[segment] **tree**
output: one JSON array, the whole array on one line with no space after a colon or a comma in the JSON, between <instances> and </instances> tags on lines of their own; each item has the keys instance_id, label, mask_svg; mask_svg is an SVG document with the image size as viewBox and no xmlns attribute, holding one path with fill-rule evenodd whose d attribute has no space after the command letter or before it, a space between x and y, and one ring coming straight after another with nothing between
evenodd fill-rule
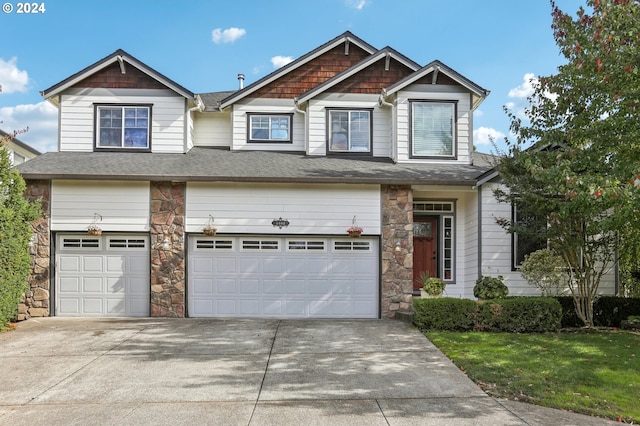
<instances>
[{"instance_id":1,"label":"tree","mask_svg":"<svg viewBox=\"0 0 640 426\"><path fill-rule=\"evenodd\" d=\"M545 225L532 228L503 218L498 222L511 232L538 234L547 239L551 247L562 257L569 272L569 287L574 298L577 314L587 326L593 326L593 304L601 278L617 261L617 252L627 233L640 229L640 75L637 61L640 45L640 0L587 0L588 12L580 6L575 19L563 12L552 2L552 27L555 41L566 61L554 75L538 78L523 117L507 110L515 142L507 141L507 152L497 167L507 191L497 190L495 194L500 201L514 204L521 215L537 219Z\"/></svg>"},{"instance_id":2,"label":"tree","mask_svg":"<svg viewBox=\"0 0 640 426\"><path fill-rule=\"evenodd\" d=\"M31 222L39 216L39 204L27 201L24 197L26 184L19 174L10 164L6 144L13 136L0 138L0 329L4 328L16 316L17 308L27 287L27 278L31 269L31 261L28 248L30 238L32 234Z\"/></svg>"}]
</instances>

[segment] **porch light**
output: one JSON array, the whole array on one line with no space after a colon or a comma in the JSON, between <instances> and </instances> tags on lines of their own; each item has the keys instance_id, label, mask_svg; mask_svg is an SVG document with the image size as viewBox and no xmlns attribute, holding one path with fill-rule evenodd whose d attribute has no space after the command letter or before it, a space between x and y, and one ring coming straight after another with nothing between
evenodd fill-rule
<instances>
[{"instance_id":1,"label":"porch light","mask_svg":"<svg viewBox=\"0 0 640 426\"><path fill-rule=\"evenodd\" d=\"M166 233L165 232L162 242L162 248L165 250L169 250L170 248L170 234Z\"/></svg>"}]
</instances>

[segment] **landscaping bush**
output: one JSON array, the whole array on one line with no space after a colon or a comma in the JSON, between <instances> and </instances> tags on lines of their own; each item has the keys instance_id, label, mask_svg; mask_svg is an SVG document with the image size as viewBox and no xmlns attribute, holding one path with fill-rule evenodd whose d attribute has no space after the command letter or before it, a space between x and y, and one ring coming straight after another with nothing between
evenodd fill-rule
<instances>
[{"instance_id":1,"label":"landscaping bush","mask_svg":"<svg viewBox=\"0 0 640 426\"><path fill-rule=\"evenodd\" d=\"M435 331L468 331L473 329L474 325L474 319L476 308L476 302L468 299L441 298L437 299L414 299L414 309L413 324L422 331L430 330Z\"/></svg>"},{"instance_id":2,"label":"landscaping bush","mask_svg":"<svg viewBox=\"0 0 640 426\"><path fill-rule=\"evenodd\" d=\"M621 321L632 315L640 315L640 298L628 298L612 296L599 296L594 303L594 325L602 327L620 327ZM562 327L567 328L584 326L584 324L579 320L575 311L575 307L573 297L568 296L554 298L559 301L562 307Z\"/></svg>"},{"instance_id":3,"label":"landscaping bush","mask_svg":"<svg viewBox=\"0 0 640 426\"><path fill-rule=\"evenodd\" d=\"M554 297L560 304L562 308L561 327L566 328L582 327L584 324L578 317L575 308L575 303L572 296L558 296Z\"/></svg>"},{"instance_id":4,"label":"landscaping bush","mask_svg":"<svg viewBox=\"0 0 640 426\"><path fill-rule=\"evenodd\" d=\"M640 298L627 298L611 296L601 296L594 302L594 322L596 326L607 327L620 327L621 321L626 320L629 316L640 315Z\"/></svg>"},{"instance_id":5,"label":"landscaping bush","mask_svg":"<svg viewBox=\"0 0 640 426\"><path fill-rule=\"evenodd\" d=\"M552 332L559 329L561 325L562 308L559 302L553 298L543 297L514 297L503 299L487 300L478 302L478 308L475 329L483 331L493 331L523 333Z\"/></svg>"},{"instance_id":6,"label":"landscaping bush","mask_svg":"<svg viewBox=\"0 0 640 426\"><path fill-rule=\"evenodd\" d=\"M497 277L483 276L477 279L473 291L475 297L483 300L505 298L509 292L508 287L504 284L502 275Z\"/></svg>"}]
</instances>

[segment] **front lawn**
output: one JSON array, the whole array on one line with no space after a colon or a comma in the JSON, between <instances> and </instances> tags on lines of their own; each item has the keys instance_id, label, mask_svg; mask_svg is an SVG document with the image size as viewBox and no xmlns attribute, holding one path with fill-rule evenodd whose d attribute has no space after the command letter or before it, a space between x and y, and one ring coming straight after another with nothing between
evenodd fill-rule
<instances>
[{"instance_id":1,"label":"front lawn","mask_svg":"<svg viewBox=\"0 0 640 426\"><path fill-rule=\"evenodd\" d=\"M426 336L474 381L492 396L523 401L544 406L558 408L596 416L636 423L640 422L640 334L613 330L598 330L539 334L426 332Z\"/></svg>"}]
</instances>

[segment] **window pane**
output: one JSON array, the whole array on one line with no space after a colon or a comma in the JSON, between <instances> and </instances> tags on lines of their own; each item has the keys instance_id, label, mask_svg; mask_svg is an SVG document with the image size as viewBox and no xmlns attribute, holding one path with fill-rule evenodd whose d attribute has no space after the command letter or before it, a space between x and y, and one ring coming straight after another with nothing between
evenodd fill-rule
<instances>
[{"instance_id":1,"label":"window pane","mask_svg":"<svg viewBox=\"0 0 640 426\"><path fill-rule=\"evenodd\" d=\"M121 129L114 129L104 128L100 130L99 146L106 147L120 147L121 143L122 132Z\"/></svg>"},{"instance_id":2,"label":"window pane","mask_svg":"<svg viewBox=\"0 0 640 426\"><path fill-rule=\"evenodd\" d=\"M271 119L271 139L278 140L289 140L289 118L275 118L275 117Z\"/></svg>"},{"instance_id":3,"label":"window pane","mask_svg":"<svg viewBox=\"0 0 640 426\"><path fill-rule=\"evenodd\" d=\"M125 135L124 146L127 147L147 147L147 129L129 129L128 127L125 131Z\"/></svg>"},{"instance_id":4,"label":"window pane","mask_svg":"<svg viewBox=\"0 0 640 426\"><path fill-rule=\"evenodd\" d=\"M350 146L350 151L369 152L370 133L369 114L368 112L352 112L351 115L350 130L351 134L350 137L351 141Z\"/></svg>"},{"instance_id":5,"label":"window pane","mask_svg":"<svg viewBox=\"0 0 640 426\"><path fill-rule=\"evenodd\" d=\"M412 103L412 138L413 154L419 156L423 155L434 156L450 156L454 154L453 149L454 104L450 103L445 104L435 103Z\"/></svg>"}]
</instances>

